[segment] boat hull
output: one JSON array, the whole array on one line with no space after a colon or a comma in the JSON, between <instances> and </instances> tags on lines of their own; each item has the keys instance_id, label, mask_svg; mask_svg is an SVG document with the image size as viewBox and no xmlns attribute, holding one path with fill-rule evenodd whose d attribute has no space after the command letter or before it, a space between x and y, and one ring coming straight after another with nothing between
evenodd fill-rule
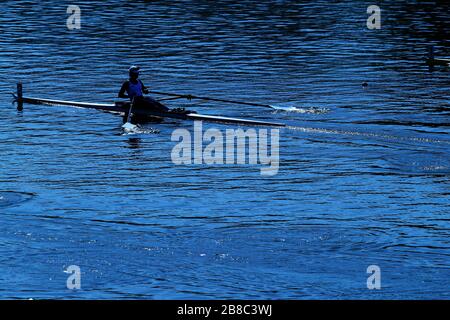
<instances>
[{"instance_id":1,"label":"boat hull","mask_svg":"<svg viewBox=\"0 0 450 320\"><path fill-rule=\"evenodd\" d=\"M168 118L184 120L201 121L221 123L226 123L249 126L260 126L285 127L285 124L265 121L243 119L193 113L188 113L164 112L147 108L137 107L139 108L133 108L132 113L137 119L159 119ZM15 97L19 104L25 103L58 106L68 106L93 109L125 115L129 109L129 103L123 102L123 101L112 104L91 103L70 101L47 99L42 98L24 97L19 95Z\"/></svg>"}]
</instances>

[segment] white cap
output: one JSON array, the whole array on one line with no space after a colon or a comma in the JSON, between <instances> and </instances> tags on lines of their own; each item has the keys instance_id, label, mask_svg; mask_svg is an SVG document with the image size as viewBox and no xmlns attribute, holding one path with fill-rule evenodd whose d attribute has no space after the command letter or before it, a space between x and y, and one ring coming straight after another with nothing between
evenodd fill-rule
<instances>
[{"instance_id":1,"label":"white cap","mask_svg":"<svg viewBox=\"0 0 450 320\"><path fill-rule=\"evenodd\" d=\"M140 70L141 69L137 66L134 65L130 67L129 70L130 73L135 73L139 74Z\"/></svg>"}]
</instances>

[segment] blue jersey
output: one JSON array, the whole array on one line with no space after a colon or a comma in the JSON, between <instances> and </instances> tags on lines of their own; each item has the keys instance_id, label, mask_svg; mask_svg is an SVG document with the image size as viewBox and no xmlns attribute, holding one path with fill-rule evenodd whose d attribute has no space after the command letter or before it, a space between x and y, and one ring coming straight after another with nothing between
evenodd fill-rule
<instances>
[{"instance_id":1,"label":"blue jersey","mask_svg":"<svg viewBox=\"0 0 450 320\"><path fill-rule=\"evenodd\" d=\"M125 97L124 94L126 92L131 101L134 97L142 97L145 90L146 89L143 83L139 80L135 83L129 80L124 82L121 88L119 93L119 97Z\"/></svg>"}]
</instances>

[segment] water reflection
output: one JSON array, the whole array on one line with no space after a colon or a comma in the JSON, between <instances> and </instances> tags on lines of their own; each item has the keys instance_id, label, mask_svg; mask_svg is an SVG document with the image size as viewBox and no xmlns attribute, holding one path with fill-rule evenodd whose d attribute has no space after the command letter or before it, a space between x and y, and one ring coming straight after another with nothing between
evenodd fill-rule
<instances>
[{"instance_id":1,"label":"water reflection","mask_svg":"<svg viewBox=\"0 0 450 320\"><path fill-rule=\"evenodd\" d=\"M131 149L137 150L141 148L142 139L141 138L137 138L133 137L135 138L129 138L126 140L129 147Z\"/></svg>"}]
</instances>

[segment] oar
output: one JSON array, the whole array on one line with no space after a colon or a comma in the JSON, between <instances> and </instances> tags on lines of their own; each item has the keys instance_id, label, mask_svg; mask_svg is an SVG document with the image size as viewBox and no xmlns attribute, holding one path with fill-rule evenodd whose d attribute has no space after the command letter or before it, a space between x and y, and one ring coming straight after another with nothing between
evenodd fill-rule
<instances>
[{"instance_id":1,"label":"oar","mask_svg":"<svg viewBox=\"0 0 450 320\"><path fill-rule=\"evenodd\" d=\"M133 98L131 103L130 106L127 117L127 123L131 123L131 117L132 111L134 104L134 98Z\"/></svg>"},{"instance_id":2,"label":"oar","mask_svg":"<svg viewBox=\"0 0 450 320\"><path fill-rule=\"evenodd\" d=\"M189 100L193 99L206 100L221 102L228 103L244 105L263 107L267 108L276 109L275 107L267 104L263 104L247 102L224 99L207 97L206 97L190 95L191 94L185 94L169 93L154 91L149 91L150 93L155 94L170 96L174 97L173 99L181 98L185 98ZM164 100L170 100L168 99L161 99Z\"/></svg>"},{"instance_id":3,"label":"oar","mask_svg":"<svg viewBox=\"0 0 450 320\"><path fill-rule=\"evenodd\" d=\"M130 131L134 128L135 128L135 124L134 126L131 122L131 116L134 104L134 100L136 100L133 98L128 111L127 119L126 123L122 125L123 128Z\"/></svg>"}]
</instances>

